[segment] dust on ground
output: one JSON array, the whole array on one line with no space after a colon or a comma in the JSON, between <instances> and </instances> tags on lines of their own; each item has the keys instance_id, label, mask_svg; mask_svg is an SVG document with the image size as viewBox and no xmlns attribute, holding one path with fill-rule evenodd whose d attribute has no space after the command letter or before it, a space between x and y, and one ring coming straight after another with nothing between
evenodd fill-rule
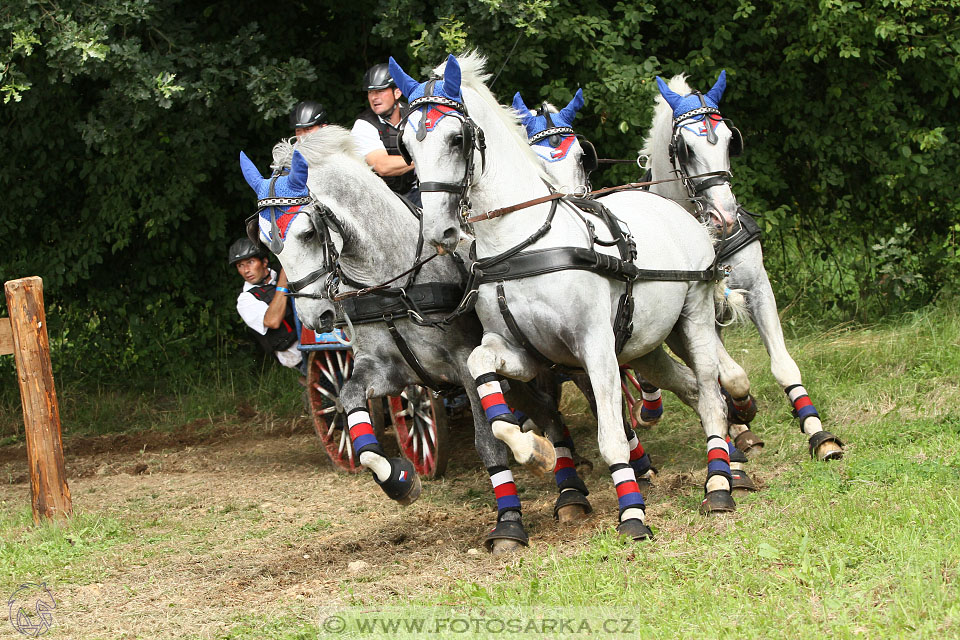
<instances>
[{"instance_id":1,"label":"dust on ground","mask_svg":"<svg viewBox=\"0 0 960 640\"><path fill-rule=\"evenodd\" d=\"M578 524L561 526L552 518L556 489L552 476L538 476L513 465L531 548L507 557L493 557L484 551L481 542L496 520L490 480L474 450L472 423L463 418L451 425L451 458L445 478L425 482L420 500L405 508L387 499L367 473L349 475L332 468L307 416L283 427L266 429L242 407L232 424L216 424L199 419L172 433L148 433L66 439L66 464L75 511L119 520L131 538L62 570L68 575L12 576L16 582L48 582L58 601L56 624L50 637L174 638L185 637L218 637L245 618L289 616L315 620L316 611L351 604L397 603L431 596L455 603L460 585L484 585L502 579L505 571L528 554L571 555L585 548L593 534L616 524L616 496L596 448L595 422L583 414L573 417L571 429L580 451L595 464L593 470L581 469L595 512ZM659 536L680 537L694 533L690 524L701 489L702 473L665 469L647 492L649 518ZM0 447L0 504L28 506L30 498L24 446Z\"/></svg>"}]
</instances>

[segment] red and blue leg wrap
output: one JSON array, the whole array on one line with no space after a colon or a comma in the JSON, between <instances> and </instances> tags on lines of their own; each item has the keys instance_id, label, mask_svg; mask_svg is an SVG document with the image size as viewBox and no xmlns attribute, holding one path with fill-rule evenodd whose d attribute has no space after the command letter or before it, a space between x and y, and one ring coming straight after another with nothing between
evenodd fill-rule
<instances>
[{"instance_id":1,"label":"red and blue leg wrap","mask_svg":"<svg viewBox=\"0 0 960 640\"><path fill-rule=\"evenodd\" d=\"M645 503L636 480L636 476L629 464L618 463L610 466L610 470L617 493L620 515L627 509L634 508L645 510Z\"/></svg>"},{"instance_id":2,"label":"red and blue leg wrap","mask_svg":"<svg viewBox=\"0 0 960 640\"><path fill-rule=\"evenodd\" d=\"M663 416L663 404L661 390L657 388L653 388L652 392L645 389L641 389L642 399L641 417L646 421L657 419Z\"/></svg>"},{"instance_id":3,"label":"red and blue leg wrap","mask_svg":"<svg viewBox=\"0 0 960 640\"><path fill-rule=\"evenodd\" d=\"M645 451L636 434L633 429L627 428L628 445L630 448L629 463L634 472L637 477L644 476L651 468L651 464L649 456Z\"/></svg>"},{"instance_id":4,"label":"red and blue leg wrap","mask_svg":"<svg viewBox=\"0 0 960 640\"><path fill-rule=\"evenodd\" d=\"M585 495L590 494L585 484L579 476L576 470L573 458L573 442L569 435L569 431L565 429L565 436L563 440L554 443L557 460L554 471L556 484L558 488L561 492L566 489L575 489Z\"/></svg>"},{"instance_id":5,"label":"red and blue leg wrap","mask_svg":"<svg viewBox=\"0 0 960 640\"><path fill-rule=\"evenodd\" d=\"M476 379L477 390L486 416L491 423L495 420L505 421L514 424L519 424L516 418L505 401L497 374L489 373L481 376Z\"/></svg>"},{"instance_id":6,"label":"red and blue leg wrap","mask_svg":"<svg viewBox=\"0 0 960 640\"><path fill-rule=\"evenodd\" d=\"M786 387L785 391L793 407L793 416L800 419L800 424L801 432L803 432L803 425L807 418L814 417L819 417L817 410L810 399L804 387L799 384Z\"/></svg>"},{"instance_id":7,"label":"red and blue leg wrap","mask_svg":"<svg viewBox=\"0 0 960 640\"><path fill-rule=\"evenodd\" d=\"M746 457L740 450L736 448L731 438L727 437L726 440L728 453L730 462L744 463L748 461Z\"/></svg>"},{"instance_id":8,"label":"red and blue leg wrap","mask_svg":"<svg viewBox=\"0 0 960 640\"><path fill-rule=\"evenodd\" d=\"M375 435L369 414L366 409L361 407L351 410L347 415L347 421L350 438L357 456L366 451L371 451L380 455L384 455L382 448Z\"/></svg>"},{"instance_id":9,"label":"red and blue leg wrap","mask_svg":"<svg viewBox=\"0 0 960 640\"><path fill-rule=\"evenodd\" d=\"M498 518L506 511L513 510L519 512L521 511L521 505L512 473L506 466L494 466L487 468L497 501L498 513Z\"/></svg>"},{"instance_id":10,"label":"red and blue leg wrap","mask_svg":"<svg viewBox=\"0 0 960 640\"><path fill-rule=\"evenodd\" d=\"M726 477L729 483L731 479L730 458L727 441L719 436L715 435L709 437L707 442L708 456L707 479L715 475L722 475Z\"/></svg>"}]
</instances>

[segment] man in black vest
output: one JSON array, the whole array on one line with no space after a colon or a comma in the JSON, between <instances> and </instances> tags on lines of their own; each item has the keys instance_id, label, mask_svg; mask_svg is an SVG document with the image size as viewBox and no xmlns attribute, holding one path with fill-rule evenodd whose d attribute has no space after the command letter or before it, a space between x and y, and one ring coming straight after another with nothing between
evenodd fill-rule
<instances>
[{"instance_id":1,"label":"man in black vest","mask_svg":"<svg viewBox=\"0 0 960 640\"><path fill-rule=\"evenodd\" d=\"M287 298L286 276L282 269L279 274L269 268L266 251L247 238L242 238L231 244L228 257L229 265L234 266L245 281L243 288L237 299L237 312L254 333L264 352L275 354L280 363L287 367L296 368L305 371L304 359L299 344L291 299Z\"/></svg>"},{"instance_id":2,"label":"man in black vest","mask_svg":"<svg viewBox=\"0 0 960 640\"><path fill-rule=\"evenodd\" d=\"M359 153L393 191L405 196L418 206L422 206L415 172L412 164L407 164L400 155L398 140L400 120L406 115L406 107L399 102L402 95L391 77L386 63L381 63L370 68L363 77L363 89L367 92L368 108L357 117L351 132Z\"/></svg>"}]
</instances>

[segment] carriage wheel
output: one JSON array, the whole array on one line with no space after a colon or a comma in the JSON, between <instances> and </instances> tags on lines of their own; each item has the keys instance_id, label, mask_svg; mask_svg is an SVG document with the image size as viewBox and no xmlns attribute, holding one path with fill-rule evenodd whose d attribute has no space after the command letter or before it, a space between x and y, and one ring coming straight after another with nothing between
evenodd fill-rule
<instances>
[{"instance_id":1,"label":"carriage wheel","mask_svg":"<svg viewBox=\"0 0 960 640\"><path fill-rule=\"evenodd\" d=\"M401 453L412 462L417 473L426 478L435 478L441 476L445 471L448 459L448 420L442 398L436 398L428 388L420 386L408 386L400 397L390 397L391 416Z\"/></svg>"},{"instance_id":2,"label":"carriage wheel","mask_svg":"<svg viewBox=\"0 0 960 640\"><path fill-rule=\"evenodd\" d=\"M346 417L344 409L339 399L341 389L352 373L354 364L352 351L348 350L311 351L308 361L308 391L315 429L326 450L328 456L337 468L353 473L364 470L355 455L346 425ZM385 420L381 401L377 399L367 403L377 439L382 440Z\"/></svg>"}]
</instances>

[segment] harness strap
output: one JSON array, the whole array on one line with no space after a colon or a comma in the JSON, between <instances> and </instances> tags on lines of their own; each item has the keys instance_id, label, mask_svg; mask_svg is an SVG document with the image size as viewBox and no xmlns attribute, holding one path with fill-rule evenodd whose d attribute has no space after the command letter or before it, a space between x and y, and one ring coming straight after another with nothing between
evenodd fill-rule
<instances>
[{"instance_id":1,"label":"harness strap","mask_svg":"<svg viewBox=\"0 0 960 640\"><path fill-rule=\"evenodd\" d=\"M560 271L572 269L589 271L626 282L639 280L689 282L694 281L714 281L723 275L723 269L685 270L664 270L642 269L615 256L600 253L591 249L570 247L558 247L523 252L489 265L476 264L476 284L513 280Z\"/></svg>"},{"instance_id":2,"label":"harness strap","mask_svg":"<svg viewBox=\"0 0 960 640\"><path fill-rule=\"evenodd\" d=\"M383 321L385 315L400 313L409 315L411 311L420 315L432 312L447 312L457 307L463 295L463 288L457 284L436 282L413 285L408 289L394 288L382 290L362 298L355 297L343 300L341 304L344 313L349 316L353 324L364 324Z\"/></svg>"},{"instance_id":3,"label":"harness strap","mask_svg":"<svg viewBox=\"0 0 960 640\"><path fill-rule=\"evenodd\" d=\"M494 218L522 209L565 197L565 194L559 193L554 193L549 195L541 197L514 205L494 210L473 216L465 220L469 223L473 223Z\"/></svg>"},{"instance_id":4,"label":"harness strap","mask_svg":"<svg viewBox=\"0 0 960 640\"><path fill-rule=\"evenodd\" d=\"M498 306L504 321L508 329L515 339L521 344L524 349L542 363L550 367L554 366L554 363L537 349L530 341L519 326L509 309L506 301L503 281L499 281L497 285Z\"/></svg>"},{"instance_id":5,"label":"harness strap","mask_svg":"<svg viewBox=\"0 0 960 640\"><path fill-rule=\"evenodd\" d=\"M436 391L448 391L456 388L456 386L443 381L438 381L426 371L416 356L409 347L407 343L398 329L392 315L385 315L383 318L396 345L402 356L406 362L420 379L424 385Z\"/></svg>"}]
</instances>

